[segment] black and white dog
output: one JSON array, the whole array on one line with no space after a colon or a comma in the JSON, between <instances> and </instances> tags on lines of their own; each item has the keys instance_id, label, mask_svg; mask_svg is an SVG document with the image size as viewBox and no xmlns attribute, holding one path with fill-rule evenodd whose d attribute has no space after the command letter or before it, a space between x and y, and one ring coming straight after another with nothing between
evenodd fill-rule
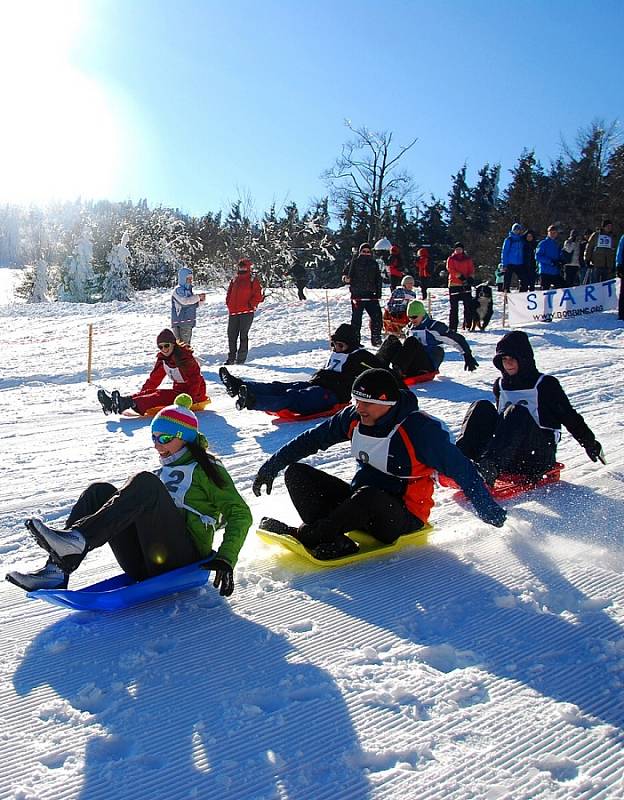
<instances>
[{"instance_id":1,"label":"black and white dog","mask_svg":"<svg viewBox=\"0 0 624 800\"><path fill-rule=\"evenodd\" d=\"M475 286L475 296L473 297L472 316L472 321L470 330L474 331L478 329L484 331L492 318L493 310L493 299L492 288L488 283L483 283Z\"/></svg>"}]
</instances>

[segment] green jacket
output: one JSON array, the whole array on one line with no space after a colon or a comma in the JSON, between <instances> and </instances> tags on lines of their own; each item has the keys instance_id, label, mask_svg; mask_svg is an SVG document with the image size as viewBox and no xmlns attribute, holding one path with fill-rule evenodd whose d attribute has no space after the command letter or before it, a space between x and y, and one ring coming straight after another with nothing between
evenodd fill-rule
<instances>
[{"instance_id":1,"label":"green jacket","mask_svg":"<svg viewBox=\"0 0 624 800\"><path fill-rule=\"evenodd\" d=\"M218 487L206 474L199 464L194 470L191 484L186 493L184 501L186 506L197 510L198 515L184 508L186 526L201 556L209 555L213 548L215 529L224 528L222 541L217 551L217 557L224 560L234 567L252 521L252 516L249 508L237 490L228 472L219 460L213 459L224 482L223 488ZM180 458L168 465L168 468L193 463L194 459L187 449ZM217 522L213 525L205 525L198 514L213 517Z\"/></svg>"}]
</instances>

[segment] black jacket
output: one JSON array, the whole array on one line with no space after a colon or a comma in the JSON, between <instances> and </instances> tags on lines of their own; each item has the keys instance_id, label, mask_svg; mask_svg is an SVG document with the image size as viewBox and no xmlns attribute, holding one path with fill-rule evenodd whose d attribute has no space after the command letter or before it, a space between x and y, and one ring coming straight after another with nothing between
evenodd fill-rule
<instances>
[{"instance_id":1,"label":"black jacket","mask_svg":"<svg viewBox=\"0 0 624 800\"><path fill-rule=\"evenodd\" d=\"M348 275L350 290L352 298L361 299L380 299L382 292L382 279L378 263L372 256L358 255L353 260L346 274Z\"/></svg>"},{"instance_id":2,"label":"black jacket","mask_svg":"<svg viewBox=\"0 0 624 800\"><path fill-rule=\"evenodd\" d=\"M373 368L385 368L384 364L375 356L363 348L359 348L350 353L343 366L342 371L338 372L328 369L320 369L309 379L311 384L318 385L331 391L335 394L340 402L348 402L351 398L351 391L354 380L365 370Z\"/></svg>"}]
</instances>

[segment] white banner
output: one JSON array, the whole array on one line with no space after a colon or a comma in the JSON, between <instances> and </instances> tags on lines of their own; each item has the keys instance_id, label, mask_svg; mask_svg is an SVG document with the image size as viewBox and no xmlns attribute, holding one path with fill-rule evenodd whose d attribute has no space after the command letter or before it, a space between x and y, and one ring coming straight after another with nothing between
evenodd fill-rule
<instances>
[{"instance_id":1,"label":"white banner","mask_svg":"<svg viewBox=\"0 0 624 800\"><path fill-rule=\"evenodd\" d=\"M510 326L523 325L530 323L545 322L551 323L561 320L598 313L617 308L616 278L600 283L588 284L575 287L523 293L511 293L507 294L508 316Z\"/></svg>"}]
</instances>

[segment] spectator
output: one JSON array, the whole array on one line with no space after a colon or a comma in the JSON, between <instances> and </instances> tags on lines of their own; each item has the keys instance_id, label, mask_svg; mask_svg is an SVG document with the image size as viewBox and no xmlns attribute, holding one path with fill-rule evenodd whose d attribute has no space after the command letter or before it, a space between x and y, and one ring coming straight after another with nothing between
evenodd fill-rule
<instances>
[{"instance_id":1,"label":"spectator","mask_svg":"<svg viewBox=\"0 0 624 800\"><path fill-rule=\"evenodd\" d=\"M579 284L587 284L590 277L590 272L589 267L585 259L585 253L588 241L593 232L589 227L585 231L580 241L580 249L579 258L580 262L579 279Z\"/></svg>"},{"instance_id":2,"label":"spectator","mask_svg":"<svg viewBox=\"0 0 624 800\"><path fill-rule=\"evenodd\" d=\"M615 262L616 264L616 275L620 280L618 309L618 319L624 321L624 234L620 238L617 249Z\"/></svg>"},{"instance_id":3,"label":"spectator","mask_svg":"<svg viewBox=\"0 0 624 800\"><path fill-rule=\"evenodd\" d=\"M299 259L297 259L290 268L290 272L297 288L298 294L298 299L302 301L306 300L304 292L307 282L307 276L305 268Z\"/></svg>"},{"instance_id":4,"label":"spectator","mask_svg":"<svg viewBox=\"0 0 624 800\"><path fill-rule=\"evenodd\" d=\"M495 279L496 287L498 292L504 292L504 269L502 263L499 263L495 271Z\"/></svg>"},{"instance_id":5,"label":"spectator","mask_svg":"<svg viewBox=\"0 0 624 800\"><path fill-rule=\"evenodd\" d=\"M418 276L418 280L421 290L422 299L427 299L427 290L429 286L432 275L432 269L430 259L429 249L426 247L420 247L417 251L417 257L415 261Z\"/></svg>"},{"instance_id":6,"label":"spectator","mask_svg":"<svg viewBox=\"0 0 624 800\"><path fill-rule=\"evenodd\" d=\"M228 287L226 297L226 304L229 312L228 329L228 344L229 348L228 357L225 363L229 365L236 363L241 364L245 362L248 352L248 336L256 308L263 299L262 287L258 279L251 273L252 261L247 258L243 258L238 261L237 274L231 281Z\"/></svg>"},{"instance_id":7,"label":"spectator","mask_svg":"<svg viewBox=\"0 0 624 800\"><path fill-rule=\"evenodd\" d=\"M178 284L172 293L171 326L177 340L190 344L193 328L196 324L196 313L198 305L205 301L205 293L193 294L193 273L191 269L183 267L178 272Z\"/></svg>"},{"instance_id":8,"label":"spectator","mask_svg":"<svg viewBox=\"0 0 624 800\"><path fill-rule=\"evenodd\" d=\"M527 285L525 267L525 260L524 249L526 228L520 223L514 223L511 227L510 231L503 243L501 254L501 262L503 266L504 274L504 291L508 293L511 289L511 284L514 273L516 274L519 286L519 291L523 292L527 290Z\"/></svg>"},{"instance_id":9,"label":"spectator","mask_svg":"<svg viewBox=\"0 0 624 800\"><path fill-rule=\"evenodd\" d=\"M362 318L365 309L370 319L371 343L374 347L381 346L382 314L379 302L382 291L382 278L377 260L373 257L371 246L367 243L362 243L359 248L358 255L353 259L342 279L349 284L352 307L351 323L356 337L360 341Z\"/></svg>"},{"instance_id":10,"label":"spectator","mask_svg":"<svg viewBox=\"0 0 624 800\"><path fill-rule=\"evenodd\" d=\"M536 249L536 259L540 281L541 290L547 290L551 288L560 288L562 284L560 273L560 267L562 259L562 253L561 248L557 241L559 231L555 225L550 225L547 230L547 237L540 241Z\"/></svg>"},{"instance_id":11,"label":"spectator","mask_svg":"<svg viewBox=\"0 0 624 800\"><path fill-rule=\"evenodd\" d=\"M459 302L463 302L464 312L464 328L470 328L472 317L472 294L471 287L474 276L474 265L472 259L466 255L462 242L455 242L453 253L447 258L446 266L448 273L449 301L450 300L449 326L450 331L457 331Z\"/></svg>"},{"instance_id":12,"label":"spectator","mask_svg":"<svg viewBox=\"0 0 624 800\"><path fill-rule=\"evenodd\" d=\"M391 291L399 286L405 274L403 267L403 260L400 252L400 248L396 245L392 245L390 252L390 256L387 267L390 281L390 287Z\"/></svg>"},{"instance_id":13,"label":"spectator","mask_svg":"<svg viewBox=\"0 0 624 800\"><path fill-rule=\"evenodd\" d=\"M536 273L536 267L535 252L537 245L537 239L533 230L527 229L524 239L524 275L526 283L526 289L529 291L535 291Z\"/></svg>"},{"instance_id":14,"label":"spectator","mask_svg":"<svg viewBox=\"0 0 624 800\"><path fill-rule=\"evenodd\" d=\"M588 241L585 252L585 260L587 264L591 269L590 283L595 283L608 280L612 276L615 259L615 237L613 231L613 225L610 220L604 219L599 230L592 233Z\"/></svg>"},{"instance_id":15,"label":"spectator","mask_svg":"<svg viewBox=\"0 0 624 800\"><path fill-rule=\"evenodd\" d=\"M576 229L571 229L568 239L564 241L563 249L567 256L563 271L563 285L567 287L577 286L579 282L580 258L581 243Z\"/></svg>"}]
</instances>

